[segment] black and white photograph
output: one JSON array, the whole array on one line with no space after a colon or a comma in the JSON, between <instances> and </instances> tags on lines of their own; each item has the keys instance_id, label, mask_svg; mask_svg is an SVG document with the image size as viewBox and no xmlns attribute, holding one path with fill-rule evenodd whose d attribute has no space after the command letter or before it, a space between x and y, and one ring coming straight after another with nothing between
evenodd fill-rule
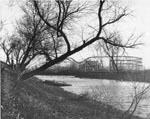
<instances>
[{"instance_id":1,"label":"black and white photograph","mask_svg":"<svg viewBox=\"0 0 150 119\"><path fill-rule=\"evenodd\" d=\"M150 119L150 0L0 0L0 118L3 119Z\"/></svg>"}]
</instances>

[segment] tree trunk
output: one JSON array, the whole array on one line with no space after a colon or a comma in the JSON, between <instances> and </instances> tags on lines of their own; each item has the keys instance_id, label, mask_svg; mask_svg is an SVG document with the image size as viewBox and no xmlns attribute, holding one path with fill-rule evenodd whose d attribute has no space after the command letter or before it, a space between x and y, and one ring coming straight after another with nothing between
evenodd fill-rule
<instances>
[{"instance_id":1,"label":"tree trunk","mask_svg":"<svg viewBox=\"0 0 150 119\"><path fill-rule=\"evenodd\" d=\"M87 46L91 44L97 40L101 38L98 37L96 37L94 38L82 45L73 50L66 53L55 59L48 62L42 66L30 72L22 74L20 77L21 80L25 80L41 72L42 71L43 71L52 66L64 60L68 57L72 55L72 54L76 54L75 53L80 51Z\"/></svg>"}]
</instances>

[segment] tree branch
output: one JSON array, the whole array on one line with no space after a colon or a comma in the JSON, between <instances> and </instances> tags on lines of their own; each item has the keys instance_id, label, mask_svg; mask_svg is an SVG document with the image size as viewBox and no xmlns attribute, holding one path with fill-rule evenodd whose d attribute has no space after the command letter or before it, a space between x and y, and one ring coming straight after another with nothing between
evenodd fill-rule
<instances>
[{"instance_id":1,"label":"tree branch","mask_svg":"<svg viewBox=\"0 0 150 119\"><path fill-rule=\"evenodd\" d=\"M44 21L47 26L55 30L55 31L60 33L64 39L66 43L67 47L67 52L70 52L71 49L69 41L67 37L63 31L59 29L58 29L53 26L46 20L45 20L40 11L39 8L37 1L34 0L34 6L40 18Z\"/></svg>"},{"instance_id":2,"label":"tree branch","mask_svg":"<svg viewBox=\"0 0 150 119\"><path fill-rule=\"evenodd\" d=\"M103 27L102 24L102 19L101 14L103 5L105 1L106 0L100 0L100 1L99 5L100 3L98 13L99 25L99 29L96 37L99 37L100 33L101 35L102 27Z\"/></svg>"}]
</instances>

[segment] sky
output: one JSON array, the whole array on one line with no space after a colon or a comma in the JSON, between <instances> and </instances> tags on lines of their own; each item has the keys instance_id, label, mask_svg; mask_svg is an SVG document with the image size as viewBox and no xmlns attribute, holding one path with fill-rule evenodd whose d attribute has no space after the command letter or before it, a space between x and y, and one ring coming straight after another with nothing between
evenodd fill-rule
<instances>
[{"instance_id":1,"label":"sky","mask_svg":"<svg viewBox=\"0 0 150 119\"><path fill-rule=\"evenodd\" d=\"M129 30L128 29L132 32L133 31L137 33L138 34L143 34L143 37L142 35L141 40L144 44L144 45L138 48L140 49L132 53L131 51L131 53L136 56L142 57L143 59L143 63L146 68L150 68L150 52L149 54L150 50L150 16L149 12L150 14L150 9L149 4L150 6L150 0L128 0L130 4L131 1L131 9L135 10L134 11L133 14L134 15L132 19L125 25L124 24L123 31ZM129 26L128 24L129 22Z\"/></svg>"},{"instance_id":2,"label":"sky","mask_svg":"<svg viewBox=\"0 0 150 119\"><path fill-rule=\"evenodd\" d=\"M141 42L145 44L141 46L136 49L133 49L128 52L130 56L131 55L141 57L143 58L143 64L145 68L150 68L150 28L150 0L122 0L124 1L128 4L130 9L133 10L133 16L131 16L121 23L119 27L118 27L123 37L125 38L129 36L129 34L135 33L137 36L143 34L143 35L140 39ZM3 30L8 33L12 33L10 32L14 27L15 20L20 18L21 14L20 8L19 8L14 4L10 4L12 3L11 1L13 0L0 0L0 19L3 19L5 24L5 28ZM79 56L82 60L83 59L90 56L88 55L92 55L92 52L89 52L89 48L87 48L80 52L72 56L76 58L77 60ZM1 60L4 59L4 56L0 50L0 58ZM17 4L20 4L19 0L17 0ZM3 31L1 34L4 35ZM9 1L11 2L8 2Z\"/></svg>"}]
</instances>

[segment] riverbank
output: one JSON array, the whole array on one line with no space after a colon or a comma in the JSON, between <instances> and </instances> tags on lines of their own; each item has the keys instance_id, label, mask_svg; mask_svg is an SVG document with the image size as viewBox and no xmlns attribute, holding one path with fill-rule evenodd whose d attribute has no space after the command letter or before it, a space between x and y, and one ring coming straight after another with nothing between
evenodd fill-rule
<instances>
[{"instance_id":1,"label":"riverbank","mask_svg":"<svg viewBox=\"0 0 150 119\"><path fill-rule=\"evenodd\" d=\"M13 96L11 99L11 103L5 102L3 106L2 115L3 119L10 118L17 116L21 118L22 117L25 119L129 119L130 114L123 114L125 113L116 109L111 106L104 104L100 102L97 102L88 98L86 94L80 95L76 95L72 93L63 90L62 88L51 85L48 85L44 83L40 80L34 77L26 81L22 82L21 82L13 94ZM133 116L132 119L139 119L141 118ZM7 106L12 106L10 107Z\"/></svg>"}]
</instances>

